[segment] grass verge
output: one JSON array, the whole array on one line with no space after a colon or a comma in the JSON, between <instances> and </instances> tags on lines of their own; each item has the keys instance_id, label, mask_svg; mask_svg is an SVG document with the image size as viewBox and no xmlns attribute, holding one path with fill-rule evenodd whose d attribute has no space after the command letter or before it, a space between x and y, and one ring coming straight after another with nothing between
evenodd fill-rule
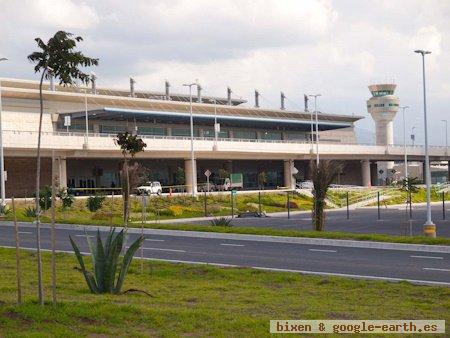
<instances>
[{"instance_id":1,"label":"grass verge","mask_svg":"<svg viewBox=\"0 0 450 338\"><path fill-rule=\"evenodd\" d=\"M323 232L300 230L281 230L269 228L247 227L224 227L205 225L179 224L146 224L145 228L157 229L195 231L222 233L247 234L274 236L296 237L319 238L336 239L351 240L368 241L389 242L411 244L446 245L450 245L450 238L434 238L419 236L410 237L379 234L358 234L346 232L323 231ZM134 227L140 227L141 224L129 224Z\"/></svg>"},{"instance_id":2,"label":"grass verge","mask_svg":"<svg viewBox=\"0 0 450 338\"><path fill-rule=\"evenodd\" d=\"M262 337L269 336L269 319L445 319L450 330L450 288L412 285L406 282L396 283L347 279L336 277L308 276L292 273L268 272L243 268L221 268L210 266L177 264L149 261L145 262L144 273L140 272L138 260L133 262L124 289L132 288L145 289L155 297L138 294L112 295L93 295L88 292L81 274L72 268L76 265L75 257L67 254L57 254L58 288L59 305L41 307L35 302L36 294L35 253L22 251L23 278L25 303L19 306L14 304L16 295L15 268L15 253L12 249L0 249L0 267L2 274L0 281L0 337L106 337L191 336ZM50 254L44 253L44 269L45 295L49 300L50 290Z\"/></svg>"}]
</instances>

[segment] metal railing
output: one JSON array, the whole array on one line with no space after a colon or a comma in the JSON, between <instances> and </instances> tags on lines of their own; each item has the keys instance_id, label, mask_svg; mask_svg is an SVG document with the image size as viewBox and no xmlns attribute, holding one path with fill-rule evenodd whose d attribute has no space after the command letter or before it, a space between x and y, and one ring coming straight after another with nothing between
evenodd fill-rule
<instances>
[{"instance_id":1,"label":"metal railing","mask_svg":"<svg viewBox=\"0 0 450 338\"><path fill-rule=\"evenodd\" d=\"M217 138L218 142L234 142L257 143L289 144L298 144L311 145L310 140L300 140L296 139L284 140L254 139L232 138ZM320 143L323 145L355 145L373 147L385 147L388 153L393 150L399 150L403 151L403 145L393 145L383 146L371 144L331 141L327 140ZM190 136L180 136L158 135L154 135L138 134L138 136L144 139L153 140L190 140ZM42 132L42 135L63 136L85 137L87 135L83 132L52 131L54 132ZM117 137L117 134L103 133L88 133L88 137L96 137L113 139ZM10 133L17 135L36 135L37 131L4 130L3 132ZM214 142L214 137L200 137L196 136L193 140L202 141L207 141ZM406 147L408 150L419 149L423 149L424 145L410 145ZM429 146L429 148L439 150L446 150L446 146Z\"/></svg>"}]
</instances>

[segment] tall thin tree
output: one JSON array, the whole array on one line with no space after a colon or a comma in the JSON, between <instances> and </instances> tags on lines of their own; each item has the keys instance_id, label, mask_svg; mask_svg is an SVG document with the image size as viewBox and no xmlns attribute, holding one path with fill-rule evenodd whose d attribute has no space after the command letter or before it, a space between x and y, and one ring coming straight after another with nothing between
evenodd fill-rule
<instances>
[{"instance_id":1,"label":"tall thin tree","mask_svg":"<svg viewBox=\"0 0 450 338\"><path fill-rule=\"evenodd\" d=\"M43 306L44 300L42 278L42 263L40 247L40 210L39 199L41 166L41 137L43 114L44 109L43 104L43 81L53 76L58 81L60 85L72 85L78 80L87 84L90 78L89 74L83 72L81 67L87 67L99 64L97 59L84 56L81 52L76 50L77 43L83 40L80 36L73 37L73 34L63 31L59 31L45 43L40 37L35 39L39 49L28 56L29 61L36 64L34 68L36 73L40 72L41 74L39 85L39 89L40 111L38 133L38 140L36 162L36 223L38 279L38 291L39 303Z\"/></svg>"},{"instance_id":2,"label":"tall thin tree","mask_svg":"<svg viewBox=\"0 0 450 338\"><path fill-rule=\"evenodd\" d=\"M313 222L313 228L317 231L323 231L324 227L325 217L324 212L326 195L330 185L334 181L337 176L343 169L343 164L338 161L321 160L318 165L315 161L311 161L310 165L311 173L311 177L313 184L313 190L312 192L314 199L312 220Z\"/></svg>"},{"instance_id":3,"label":"tall thin tree","mask_svg":"<svg viewBox=\"0 0 450 338\"><path fill-rule=\"evenodd\" d=\"M137 153L144 151L147 145L143 140L136 135L133 135L127 132L123 133L118 133L115 142L120 148L122 152L124 160L122 170L122 183L123 209L124 225L126 229L128 225L129 213L130 182L130 167L129 163L130 157L134 158Z\"/></svg>"}]
</instances>

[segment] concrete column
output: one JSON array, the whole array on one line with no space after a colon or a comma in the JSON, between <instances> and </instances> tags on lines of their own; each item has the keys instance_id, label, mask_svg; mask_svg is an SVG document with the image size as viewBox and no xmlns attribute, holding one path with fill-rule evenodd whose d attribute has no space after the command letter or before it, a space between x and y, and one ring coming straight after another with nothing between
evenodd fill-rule
<instances>
[{"instance_id":1,"label":"concrete column","mask_svg":"<svg viewBox=\"0 0 450 338\"><path fill-rule=\"evenodd\" d=\"M66 159L62 157L55 157L55 160L53 164L54 168L55 176L59 184L59 188L67 188L67 172Z\"/></svg>"},{"instance_id":2,"label":"concrete column","mask_svg":"<svg viewBox=\"0 0 450 338\"><path fill-rule=\"evenodd\" d=\"M194 193L196 196L197 192L197 174L196 161L194 158L194 171L193 173L192 168L191 159L186 159L184 160L185 170L185 183L187 186L187 192L190 194Z\"/></svg>"},{"instance_id":3,"label":"concrete column","mask_svg":"<svg viewBox=\"0 0 450 338\"><path fill-rule=\"evenodd\" d=\"M168 127L166 128L167 136L172 136L172 127Z\"/></svg>"},{"instance_id":4,"label":"concrete column","mask_svg":"<svg viewBox=\"0 0 450 338\"><path fill-rule=\"evenodd\" d=\"M293 178L294 166L294 161L292 160L285 160L284 163L284 186L288 188L289 189L294 189L295 187L296 181L294 177Z\"/></svg>"},{"instance_id":5,"label":"concrete column","mask_svg":"<svg viewBox=\"0 0 450 338\"><path fill-rule=\"evenodd\" d=\"M362 176L361 174L362 180L362 185L368 187L372 186L371 185L371 174L370 161L368 160L362 160L361 162Z\"/></svg>"}]
</instances>

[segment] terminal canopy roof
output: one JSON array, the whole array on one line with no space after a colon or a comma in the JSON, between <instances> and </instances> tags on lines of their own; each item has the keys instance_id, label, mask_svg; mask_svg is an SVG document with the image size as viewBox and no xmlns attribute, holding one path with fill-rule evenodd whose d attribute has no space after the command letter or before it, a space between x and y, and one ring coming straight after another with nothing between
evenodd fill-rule
<instances>
[{"instance_id":1,"label":"terminal canopy roof","mask_svg":"<svg viewBox=\"0 0 450 338\"><path fill-rule=\"evenodd\" d=\"M209 125L213 126L215 118L222 126L274 129L279 129L305 131L310 131L311 127L311 120L308 118L299 118L294 114L285 113L281 116L247 115L248 116L238 115L222 114L218 111L217 116L210 112L193 112L194 125ZM170 111L146 110L104 107L104 109L88 110L88 116L89 120L119 121L130 121L173 124L190 124L190 112ZM330 114L322 117L319 112L319 130L329 130L343 128L352 126L352 121L334 121L330 118ZM85 112L76 112L69 114L73 120L81 120L85 119Z\"/></svg>"}]
</instances>

